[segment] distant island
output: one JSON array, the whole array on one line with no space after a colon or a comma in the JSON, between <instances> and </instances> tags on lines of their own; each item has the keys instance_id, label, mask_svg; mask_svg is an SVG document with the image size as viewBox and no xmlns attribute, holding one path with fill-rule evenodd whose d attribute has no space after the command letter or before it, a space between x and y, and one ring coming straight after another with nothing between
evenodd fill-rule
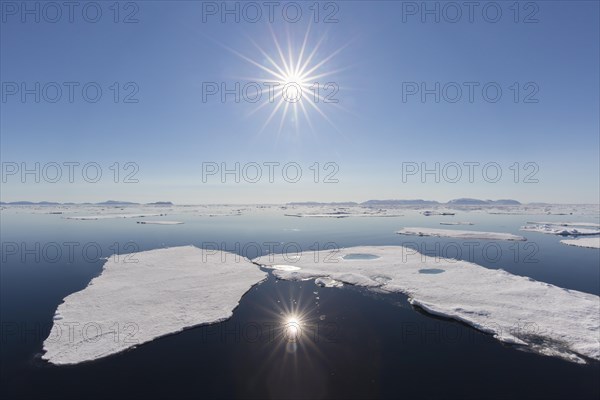
<instances>
[{"instance_id":1,"label":"distant island","mask_svg":"<svg viewBox=\"0 0 600 400\"><path fill-rule=\"evenodd\" d=\"M352 207L356 206L369 207L419 206L425 207L434 206L518 206L522 205L535 206L548 206L552 204L548 203L538 202L525 203L512 199L485 200L473 198L456 198L443 203L435 200L413 199L373 199L362 202L345 201L343 202L319 202L315 201L297 202L290 202L283 204L287 206L319 206ZM159 201L147 203L142 203L126 201L110 200L95 203L85 202L81 203L67 202L59 202L41 201L37 202L27 201L0 202L1 206L21 205L24 206L59 206L78 205L101 206L174 206L175 204L170 201ZM203 203L186 203L185 205L199 205ZM274 205L277 203L268 203Z\"/></svg>"},{"instance_id":2,"label":"distant island","mask_svg":"<svg viewBox=\"0 0 600 400\"><path fill-rule=\"evenodd\" d=\"M334 202L330 203L324 202L299 202L287 203L287 205L294 206L317 206L321 205L336 206L354 206L356 205L372 207L399 206L425 206L448 205L516 205L522 205L522 203L516 200L511 199L489 200L485 200L470 198L460 198L451 200L445 203L432 200L414 199L399 199L377 200L369 200L361 203L351 202Z\"/></svg>"}]
</instances>

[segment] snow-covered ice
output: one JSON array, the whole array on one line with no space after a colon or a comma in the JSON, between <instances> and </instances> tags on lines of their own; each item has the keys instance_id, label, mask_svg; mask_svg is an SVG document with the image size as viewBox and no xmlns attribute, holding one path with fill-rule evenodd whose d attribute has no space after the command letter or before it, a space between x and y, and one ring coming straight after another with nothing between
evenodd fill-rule
<instances>
[{"instance_id":1,"label":"snow-covered ice","mask_svg":"<svg viewBox=\"0 0 600 400\"><path fill-rule=\"evenodd\" d=\"M325 277L315 278L315 284L322 287L343 287L343 283L330 278Z\"/></svg>"},{"instance_id":2,"label":"snow-covered ice","mask_svg":"<svg viewBox=\"0 0 600 400\"><path fill-rule=\"evenodd\" d=\"M566 236L596 235L600 235L600 230L596 229L582 228L578 228L562 226L550 225L546 224L544 225L528 225L521 227L521 231L526 231L557 235Z\"/></svg>"},{"instance_id":3,"label":"snow-covered ice","mask_svg":"<svg viewBox=\"0 0 600 400\"><path fill-rule=\"evenodd\" d=\"M269 269L285 271L293 271L300 270L300 268L296 266L286 265L282 264L278 264L276 265L265 265L264 267Z\"/></svg>"},{"instance_id":4,"label":"snow-covered ice","mask_svg":"<svg viewBox=\"0 0 600 400\"><path fill-rule=\"evenodd\" d=\"M147 220L145 221L137 221L138 224L147 224L166 225L175 225L184 224L184 222L178 221L169 221L155 220L149 221L151 220Z\"/></svg>"},{"instance_id":5,"label":"snow-covered ice","mask_svg":"<svg viewBox=\"0 0 600 400\"><path fill-rule=\"evenodd\" d=\"M595 227L600 228L600 223L586 222L527 222L527 224L544 225L565 226L571 226L590 227Z\"/></svg>"},{"instance_id":6,"label":"snow-covered ice","mask_svg":"<svg viewBox=\"0 0 600 400\"><path fill-rule=\"evenodd\" d=\"M252 286L266 278L267 274L246 259L231 253L213 251L207 252L192 246L183 246L134 253L129 257L110 258L106 261L101 275L93 279L85 289L67 296L57 308L52 329L44 344L45 354L41 357L55 364L71 364L98 359L182 330L188 327L219 322L229 318L242 297Z\"/></svg>"},{"instance_id":7,"label":"snow-covered ice","mask_svg":"<svg viewBox=\"0 0 600 400\"><path fill-rule=\"evenodd\" d=\"M162 213L143 213L139 214L103 214L83 216L77 215L62 217L66 219L81 220L93 220L108 219L131 218L138 218L151 217L162 216L167 215Z\"/></svg>"},{"instance_id":8,"label":"snow-covered ice","mask_svg":"<svg viewBox=\"0 0 600 400\"><path fill-rule=\"evenodd\" d=\"M567 245L581 247L589 248L600 249L600 235L595 237L589 237L574 239L569 239L561 240L560 242Z\"/></svg>"},{"instance_id":9,"label":"snow-covered ice","mask_svg":"<svg viewBox=\"0 0 600 400\"><path fill-rule=\"evenodd\" d=\"M397 234L417 236L426 236L443 237L465 239L475 239L498 240L521 241L525 241L526 238L516 235L507 233L489 232L478 231L458 230L442 229L419 227L407 227L396 232Z\"/></svg>"},{"instance_id":10,"label":"snow-covered ice","mask_svg":"<svg viewBox=\"0 0 600 400\"><path fill-rule=\"evenodd\" d=\"M325 218L337 218L360 217L400 217L404 215L402 214L383 213L371 212L362 213L358 212L334 212L330 213L297 213L293 214L289 213L284 214L284 216L295 217L302 217Z\"/></svg>"},{"instance_id":11,"label":"snow-covered ice","mask_svg":"<svg viewBox=\"0 0 600 400\"><path fill-rule=\"evenodd\" d=\"M358 247L323 251L301 257L294 264L302 269L293 271L275 270L273 275L286 280L299 280L320 279L320 283L329 280L360 286L383 292L400 292L409 296L409 301L430 313L447 317L466 323L481 331L491 334L500 341L517 345L541 354L559 357L575 362L584 363L586 357L600 361L600 298L595 295L562 288L525 277L511 274L503 270L488 269L473 263L442 258L425 258L414 250L399 246L362 246ZM252 260L258 264L275 265L283 262L285 255L270 255ZM356 253L374 255L379 257L367 260L345 260L344 255Z\"/></svg>"}]
</instances>

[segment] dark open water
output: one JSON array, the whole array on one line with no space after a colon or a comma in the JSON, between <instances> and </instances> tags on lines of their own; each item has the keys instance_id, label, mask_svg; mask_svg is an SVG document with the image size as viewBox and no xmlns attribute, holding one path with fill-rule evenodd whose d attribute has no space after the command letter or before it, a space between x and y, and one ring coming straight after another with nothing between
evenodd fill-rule
<instances>
[{"instance_id":1,"label":"dark open water","mask_svg":"<svg viewBox=\"0 0 600 400\"><path fill-rule=\"evenodd\" d=\"M130 351L93 362L65 367L54 367L38 359L56 307L67 294L83 289L102 268L96 250L106 257L118 249L122 253L185 244L225 243L226 249L241 251L249 242L297 243L305 252L332 242L339 246L404 244L422 246L429 253L455 257L457 247L464 250L458 257L492 268L503 268L511 272L572 289L600 295L600 251L560 245L558 237L517 231L519 226L534 218L564 220L568 217L546 217L464 214L453 217L424 217L411 214L400 218L315 219L257 215L215 218L169 215L167 220L185 220L184 226L139 225L134 219L89 221L66 220L56 215L3 212L1 223L2 242L1 295L1 398L152 398L157 397L206 398L254 397L259 398L517 398L596 399L600 398L600 363L581 365L520 351L460 323L431 316L410 307L405 296L379 294L346 286L342 289L316 287L313 282L279 282L272 276L251 290L242 299L232 318L224 323L194 328L142 345ZM522 234L530 240L522 243L479 241L472 254L461 240L399 236L392 233L403 226L428 226L452 229L438 224L450 218L475 222L475 226L457 226L456 229L487 230ZM289 342L280 329L290 311L304 316L298 340ZM73 242L74 257L71 261L65 242ZM18 243L18 254L13 254L10 243ZM598 218L578 218L592 223ZM249 246L245 255L255 256ZM64 251L59 256L54 250L58 247Z\"/></svg>"}]
</instances>

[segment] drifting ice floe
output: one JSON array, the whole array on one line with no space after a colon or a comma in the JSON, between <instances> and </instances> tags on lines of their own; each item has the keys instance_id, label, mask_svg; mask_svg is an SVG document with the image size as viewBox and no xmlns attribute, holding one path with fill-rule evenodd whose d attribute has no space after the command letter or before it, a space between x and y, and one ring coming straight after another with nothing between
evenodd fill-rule
<instances>
[{"instance_id":1,"label":"drifting ice floe","mask_svg":"<svg viewBox=\"0 0 600 400\"><path fill-rule=\"evenodd\" d=\"M600 229L600 224L598 223L586 222L527 222L527 224L545 225L564 226L571 226L590 227L599 227Z\"/></svg>"},{"instance_id":2,"label":"drifting ice floe","mask_svg":"<svg viewBox=\"0 0 600 400\"><path fill-rule=\"evenodd\" d=\"M454 216L455 214L456 213L449 212L431 211L427 210L429 211L424 211L423 210L422 215L427 216L437 215L440 216Z\"/></svg>"},{"instance_id":3,"label":"drifting ice floe","mask_svg":"<svg viewBox=\"0 0 600 400\"><path fill-rule=\"evenodd\" d=\"M600 236L596 237L590 237L575 239L571 239L561 240L560 242L567 245L580 247L600 249Z\"/></svg>"},{"instance_id":4,"label":"drifting ice floe","mask_svg":"<svg viewBox=\"0 0 600 400\"><path fill-rule=\"evenodd\" d=\"M376 213L361 213L339 212L334 212L330 213L304 213L288 214L284 214L284 216L293 217L302 217L325 218L337 218L360 217L400 217L404 215L402 214Z\"/></svg>"},{"instance_id":5,"label":"drifting ice floe","mask_svg":"<svg viewBox=\"0 0 600 400\"><path fill-rule=\"evenodd\" d=\"M600 230L596 229L562 227L553 225L549 225L529 225L521 227L521 231L528 231L541 233L558 235L565 236L597 235L600 234Z\"/></svg>"},{"instance_id":6,"label":"drifting ice floe","mask_svg":"<svg viewBox=\"0 0 600 400\"><path fill-rule=\"evenodd\" d=\"M562 288L525 277L511 274L503 270L488 269L470 262L441 258L426 258L413 250L399 246L366 246L323 251L301 257L295 264L301 270L292 271L274 270L274 275L281 279L290 280L320 279L317 283L331 280L365 287L385 292L400 292L408 295L411 303L433 314L440 315L464 322L480 330L491 334L500 341L523 346L527 349L542 354L560 357L574 362L585 363L584 357L600 360L600 298L595 295ZM280 264L286 256L272 254L254 259L256 263L266 265ZM377 258L359 261L344 258L349 254L374 254Z\"/></svg>"},{"instance_id":7,"label":"drifting ice floe","mask_svg":"<svg viewBox=\"0 0 600 400\"><path fill-rule=\"evenodd\" d=\"M160 213L150 213L146 214L105 214L85 216L80 216L76 215L63 217L66 219L81 220L92 220L107 219L130 218L136 218L151 217L162 216L167 215Z\"/></svg>"},{"instance_id":8,"label":"drifting ice floe","mask_svg":"<svg viewBox=\"0 0 600 400\"><path fill-rule=\"evenodd\" d=\"M404 228L396 232L397 234L419 236L428 236L443 237L465 239L479 239L498 240L521 241L526 241L524 237L507 233L487 232L460 230L437 229L435 228L413 227Z\"/></svg>"},{"instance_id":9,"label":"drifting ice floe","mask_svg":"<svg viewBox=\"0 0 600 400\"><path fill-rule=\"evenodd\" d=\"M264 267L269 269L285 271L293 271L300 270L300 268L299 267L287 265L280 264L278 265L265 265Z\"/></svg>"},{"instance_id":10,"label":"drifting ice floe","mask_svg":"<svg viewBox=\"0 0 600 400\"><path fill-rule=\"evenodd\" d=\"M137 221L138 224L147 224L166 225L173 225L184 224L184 222L178 221L164 221L159 220L155 221Z\"/></svg>"},{"instance_id":11,"label":"drifting ice floe","mask_svg":"<svg viewBox=\"0 0 600 400\"><path fill-rule=\"evenodd\" d=\"M213 251L207 252L192 246L184 246L135 253L128 257L111 258L106 261L101 275L93 279L85 289L67 296L56 311L52 329L44 344L45 354L41 357L55 364L71 364L98 359L182 330L188 327L219 322L229 318L240 299L253 285L263 280L267 274L245 259L231 253Z\"/></svg>"},{"instance_id":12,"label":"drifting ice floe","mask_svg":"<svg viewBox=\"0 0 600 400\"><path fill-rule=\"evenodd\" d=\"M324 277L326 278L321 277L323 278L316 278L315 280L315 284L322 287L343 287L343 283L330 278Z\"/></svg>"}]
</instances>

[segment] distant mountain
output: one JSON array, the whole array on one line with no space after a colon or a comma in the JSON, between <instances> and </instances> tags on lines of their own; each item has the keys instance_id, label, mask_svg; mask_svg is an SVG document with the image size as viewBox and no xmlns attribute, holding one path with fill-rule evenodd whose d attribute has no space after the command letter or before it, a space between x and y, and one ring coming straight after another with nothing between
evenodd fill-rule
<instances>
[{"instance_id":1,"label":"distant mountain","mask_svg":"<svg viewBox=\"0 0 600 400\"><path fill-rule=\"evenodd\" d=\"M406 205L436 205L441 204L436 201L424 200L420 199L406 200L399 200L369 200L360 204L366 206L383 206Z\"/></svg>"},{"instance_id":2,"label":"distant mountain","mask_svg":"<svg viewBox=\"0 0 600 400\"><path fill-rule=\"evenodd\" d=\"M355 202L328 202L330 203L324 202L289 202L291 203L286 203L286 205L291 206L321 206L325 205L334 206L354 206L359 204Z\"/></svg>"},{"instance_id":3,"label":"distant mountain","mask_svg":"<svg viewBox=\"0 0 600 400\"><path fill-rule=\"evenodd\" d=\"M451 205L519 205L522 204L518 201L510 199L502 199L494 201L495 200L485 200L470 198L461 198L457 199L454 199L447 202L446 204Z\"/></svg>"},{"instance_id":4,"label":"distant mountain","mask_svg":"<svg viewBox=\"0 0 600 400\"><path fill-rule=\"evenodd\" d=\"M469 198L461 198L457 199L454 199L447 202L447 204L456 205L485 205L489 204L489 202L484 200Z\"/></svg>"},{"instance_id":5,"label":"distant mountain","mask_svg":"<svg viewBox=\"0 0 600 400\"><path fill-rule=\"evenodd\" d=\"M167 201L168 202L158 201L160 202L147 203L147 205L155 205L166 206L170 206L175 205L171 202Z\"/></svg>"},{"instance_id":6,"label":"distant mountain","mask_svg":"<svg viewBox=\"0 0 600 400\"><path fill-rule=\"evenodd\" d=\"M493 204L500 205L521 205L521 203L519 201L510 199L499 199L501 200L492 201Z\"/></svg>"}]
</instances>

